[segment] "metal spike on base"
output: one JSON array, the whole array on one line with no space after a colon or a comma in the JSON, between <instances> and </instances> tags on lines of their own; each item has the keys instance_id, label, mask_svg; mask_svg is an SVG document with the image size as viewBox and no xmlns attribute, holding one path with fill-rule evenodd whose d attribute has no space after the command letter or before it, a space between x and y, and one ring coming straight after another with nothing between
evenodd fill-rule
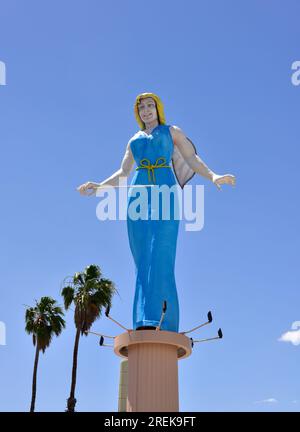
<instances>
[{"instance_id":1,"label":"metal spike on base","mask_svg":"<svg viewBox=\"0 0 300 432\"><path fill-rule=\"evenodd\" d=\"M104 337L107 337L112 339L116 338L113 336L109 336L94 332L89 331L85 331L86 334L93 334L99 336L100 336L99 343L100 346L113 347L113 345L110 345L104 344Z\"/></svg>"},{"instance_id":2,"label":"metal spike on base","mask_svg":"<svg viewBox=\"0 0 300 432\"><path fill-rule=\"evenodd\" d=\"M181 334L185 334L190 333L202 327L211 323L212 321L213 320L211 311L209 311L207 315L208 321L204 323L199 325L200 326L195 327L190 330L184 332L180 332Z\"/></svg>"},{"instance_id":3,"label":"metal spike on base","mask_svg":"<svg viewBox=\"0 0 300 432\"><path fill-rule=\"evenodd\" d=\"M205 339L195 340L191 338L192 344L193 347L194 343L204 342L208 341L215 340L223 338L223 334L221 329L220 327L218 331L218 335L217 337L209 338Z\"/></svg>"},{"instance_id":4,"label":"metal spike on base","mask_svg":"<svg viewBox=\"0 0 300 432\"><path fill-rule=\"evenodd\" d=\"M156 331L159 331L161 327L165 314L165 313L167 309L167 303L165 300L163 303L162 313L161 318L159 324L156 328Z\"/></svg>"},{"instance_id":5,"label":"metal spike on base","mask_svg":"<svg viewBox=\"0 0 300 432\"><path fill-rule=\"evenodd\" d=\"M110 310L110 309L109 305L106 309L105 314L108 318L114 322L119 326L125 330L129 332L130 330L131 332L131 330L125 327L117 321L112 318L109 314Z\"/></svg>"},{"instance_id":6,"label":"metal spike on base","mask_svg":"<svg viewBox=\"0 0 300 432\"><path fill-rule=\"evenodd\" d=\"M114 336L106 335L90 331L85 331L86 334L93 334L98 336L102 336L108 338L114 339L116 337Z\"/></svg>"},{"instance_id":7,"label":"metal spike on base","mask_svg":"<svg viewBox=\"0 0 300 432\"><path fill-rule=\"evenodd\" d=\"M101 336L99 342L99 344L100 346L113 347L113 345L110 345L104 344L104 338L105 337Z\"/></svg>"}]
</instances>

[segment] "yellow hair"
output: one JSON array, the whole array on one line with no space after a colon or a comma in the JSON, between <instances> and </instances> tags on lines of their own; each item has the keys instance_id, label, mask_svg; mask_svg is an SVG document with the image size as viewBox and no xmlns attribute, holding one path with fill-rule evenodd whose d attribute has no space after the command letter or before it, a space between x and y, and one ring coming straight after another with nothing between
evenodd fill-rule
<instances>
[{"instance_id":1,"label":"yellow hair","mask_svg":"<svg viewBox=\"0 0 300 432\"><path fill-rule=\"evenodd\" d=\"M145 129L145 125L143 121L141 119L138 110L138 105L142 99L149 98L153 98L156 103L158 118L159 125L160 124L166 124L166 122L164 112L164 108L163 104L161 100L158 96L153 93L142 93L137 96L135 102L134 107L134 111L135 117L142 131L143 130Z\"/></svg>"}]
</instances>

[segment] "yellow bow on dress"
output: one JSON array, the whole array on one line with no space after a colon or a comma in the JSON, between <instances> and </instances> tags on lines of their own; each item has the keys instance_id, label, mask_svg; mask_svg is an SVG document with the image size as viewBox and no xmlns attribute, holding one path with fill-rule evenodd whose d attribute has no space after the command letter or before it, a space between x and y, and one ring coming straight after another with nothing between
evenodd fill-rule
<instances>
[{"instance_id":1,"label":"yellow bow on dress","mask_svg":"<svg viewBox=\"0 0 300 432\"><path fill-rule=\"evenodd\" d=\"M149 183L151 180L151 172L153 177L153 182L156 183L154 169L159 168L171 168L171 166L166 164L166 159L165 157L161 157L157 159L154 165L153 165L149 159L145 158L144 158L140 161L140 165L135 169L138 170L143 168L148 170L148 177ZM161 160L162 160L162 162L158 162Z\"/></svg>"}]
</instances>

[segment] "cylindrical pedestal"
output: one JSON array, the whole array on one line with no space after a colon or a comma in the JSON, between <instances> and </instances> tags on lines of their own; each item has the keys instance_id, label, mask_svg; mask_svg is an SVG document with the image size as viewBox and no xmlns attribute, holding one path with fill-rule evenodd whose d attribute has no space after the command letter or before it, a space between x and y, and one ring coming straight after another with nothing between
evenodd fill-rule
<instances>
[{"instance_id":1,"label":"cylindrical pedestal","mask_svg":"<svg viewBox=\"0 0 300 432\"><path fill-rule=\"evenodd\" d=\"M120 369L119 390L118 408L118 412L126 412L127 410L127 404L128 384L128 360L124 358L121 360Z\"/></svg>"},{"instance_id":2,"label":"cylindrical pedestal","mask_svg":"<svg viewBox=\"0 0 300 432\"><path fill-rule=\"evenodd\" d=\"M175 332L148 330L139 330L123 333L115 338L114 350L117 355L124 357L128 357L128 385L127 412L179 412L178 378L178 359L188 357L191 353L191 342L189 338L184 335Z\"/></svg>"}]
</instances>

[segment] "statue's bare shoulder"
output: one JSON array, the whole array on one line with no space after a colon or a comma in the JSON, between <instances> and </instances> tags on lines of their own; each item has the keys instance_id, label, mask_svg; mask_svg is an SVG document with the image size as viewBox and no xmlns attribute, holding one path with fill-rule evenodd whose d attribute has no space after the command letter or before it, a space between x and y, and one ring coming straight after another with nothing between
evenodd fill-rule
<instances>
[{"instance_id":1,"label":"statue's bare shoulder","mask_svg":"<svg viewBox=\"0 0 300 432\"><path fill-rule=\"evenodd\" d=\"M175 125L171 125L169 129L174 143L176 145L180 139L182 139L184 136L184 134L181 128Z\"/></svg>"}]
</instances>

